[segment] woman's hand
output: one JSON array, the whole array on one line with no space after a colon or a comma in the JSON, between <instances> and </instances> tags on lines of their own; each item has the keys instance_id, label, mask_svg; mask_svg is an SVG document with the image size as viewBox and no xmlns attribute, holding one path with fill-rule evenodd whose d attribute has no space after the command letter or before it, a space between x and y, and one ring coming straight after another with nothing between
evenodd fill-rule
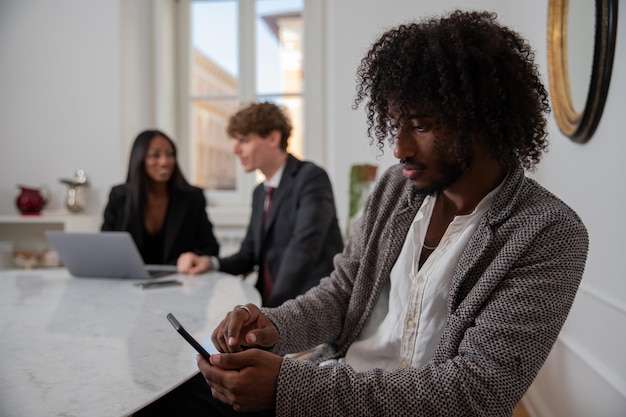
<instances>
[{"instance_id":1,"label":"woman's hand","mask_svg":"<svg viewBox=\"0 0 626 417\"><path fill-rule=\"evenodd\" d=\"M211 261L209 256L200 256L192 252L186 252L181 254L178 258L177 263L177 268L180 273L198 274L209 270L211 266Z\"/></svg>"}]
</instances>

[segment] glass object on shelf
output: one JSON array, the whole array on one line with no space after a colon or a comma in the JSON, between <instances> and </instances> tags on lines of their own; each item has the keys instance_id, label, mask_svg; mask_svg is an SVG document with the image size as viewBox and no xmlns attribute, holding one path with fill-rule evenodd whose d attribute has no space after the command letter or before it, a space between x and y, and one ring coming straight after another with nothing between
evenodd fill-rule
<instances>
[{"instance_id":1,"label":"glass object on shelf","mask_svg":"<svg viewBox=\"0 0 626 417\"><path fill-rule=\"evenodd\" d=\"M85 187L88 186L88 181L87 176L84 170L80 169L74 173L73 178L67 179L61 179L60 182L65 184L69 187L67 192L66 207L71 213L78 213L83 211L86 207Z\"/></svg>"}]
</instances>

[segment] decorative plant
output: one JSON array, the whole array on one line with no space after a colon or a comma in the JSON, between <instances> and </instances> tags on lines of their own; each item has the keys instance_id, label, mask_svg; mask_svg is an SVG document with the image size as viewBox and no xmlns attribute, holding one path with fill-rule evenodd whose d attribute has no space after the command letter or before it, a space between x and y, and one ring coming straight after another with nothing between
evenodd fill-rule
<instances>
[{"instance_id":1,"label":"decorative plant","mask_svg":"<svg viewBox=\"0 0 626 417\"><path fill-rule=\"evenodd\" d=\"M377 166L368 164L356 164L351 167L350 175L349 194L349 205L348 226L347 235L349 234L350 226L352 221L359 213L369 195L370 189L376 178L377 170Z\"/></svg>"}]
</instances>

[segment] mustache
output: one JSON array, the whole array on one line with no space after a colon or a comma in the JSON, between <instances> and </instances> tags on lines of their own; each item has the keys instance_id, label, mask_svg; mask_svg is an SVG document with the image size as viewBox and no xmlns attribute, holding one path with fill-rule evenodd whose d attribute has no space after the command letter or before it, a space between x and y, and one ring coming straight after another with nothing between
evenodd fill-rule
<instances>
[{"instance_id":1,"label":"mustache","mask_svg":"<svg viewBox=\"0 0 626 417\"><path fill-rule=\"evenodd\" d=\"M400 158L399 163L404 167L410 167L420 169L424 169L425 167L424 165L418 162L412 158Z\"/></svg>"}]
</instances>

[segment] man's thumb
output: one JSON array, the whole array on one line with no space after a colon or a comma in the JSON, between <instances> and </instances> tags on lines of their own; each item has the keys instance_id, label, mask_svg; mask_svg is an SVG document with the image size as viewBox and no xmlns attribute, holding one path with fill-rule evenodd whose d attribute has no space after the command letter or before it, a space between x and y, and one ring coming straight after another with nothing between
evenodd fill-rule
<instances>
[{"instance_id":1,"label":"man's thumb","mask_svg":"<svg viewBox=\"0 0 626 417\"><path fill-rule=\"evenodd\" d=\"M275 344L275 341L268 340L270 338L266 331L263 329L256 329L248 332L245 337L247 344L255 346L265 347L269 347Z\"/></svg>"}]
</instances>

